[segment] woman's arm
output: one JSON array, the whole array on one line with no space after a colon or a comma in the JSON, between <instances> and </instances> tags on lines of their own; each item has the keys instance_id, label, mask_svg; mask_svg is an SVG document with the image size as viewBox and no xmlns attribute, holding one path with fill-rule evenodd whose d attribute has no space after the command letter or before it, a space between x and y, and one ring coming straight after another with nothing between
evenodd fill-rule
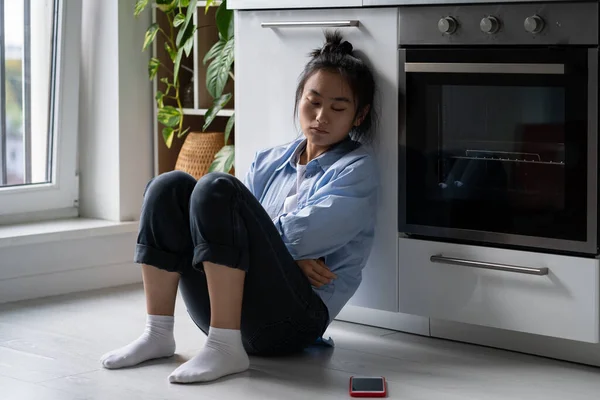
<instances>
[{"instance_id":1,"label":"woman's arm","mask_svg":"<svg viewBox=\"0 0 600 400\"><path fill-rule=\"evenodd\" d=\"M365 157L348 166L335 178L319 189L308 201L303 207L293 212L276 217L274 222L290 252L295 259L316 259L332 253L351 241L362 231L372 230L374 226L378 182L376 172L372 159Z\"/></svg>"}]
</instances>

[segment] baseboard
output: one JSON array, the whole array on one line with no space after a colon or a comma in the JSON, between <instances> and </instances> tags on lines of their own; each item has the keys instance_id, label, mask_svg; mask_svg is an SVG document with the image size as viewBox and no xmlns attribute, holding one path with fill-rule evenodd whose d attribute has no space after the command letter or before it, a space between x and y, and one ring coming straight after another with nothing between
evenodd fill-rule
<instances>
[{"instance_id":1,"label":"baseboard","mask_svg":"<svg viewBox=\"0 0 600 400\"><path fill-rule=\"evenodd\" d=\"M432 319L430 320L431 336L446 339L491 347L535 355L595 366L600 366L600 344L580 342L519 332L498 329L461 323Z\"/></svg>"},{"instance_id":2,"label":"baseboard","mask_svg":"<svg viewBox=\"0 0 600 400\"><path fill-rule=\"evenodd\" d=\"M356 306L346 305L335 319L343 321L356 323L421 335L429 336L429 319L425 317L366 308Z\"/></svg>"},{"instance_id":3,"label":"baseboard","mask_svg":"<svg viewBox=\"0 0 600 400\"><path fill-rule=\"evenodd\" d=\"M4 280L0 281L0 303L4 303L85 291L142 282L140 267L132 263L121 264L106 265L60 272Z\"/></svg>"},{"instance_id":4,"label":"baseboard","mask_svg":"<svg viewBox=\"0 0 600 400\"><path fill-rule=\"evenodd\" d=\"M119 229L111 233L104 231L93 231L97 229L105 230L107 228L90 228L90 230L82 230L75 232L55 233L45 240L28 241L22 238L13 245L0 246L0 303L44 297L103 288L141 282L141 272L139 267L132 262L137 233L128 227L126 231Z\"/></svg>"},{"instance_id":5,"label":"baseboard","mask_svg":"<svg viewBox=\"0 0 600 400\"><path fill-rule=\"evenodd\" d=\"M486 327L433 319L413 315L389 312L353 306L346 306L335 319L338 320L362 324L404 332L468 343L567 361L600 367L600 344L587 343Z\"/></svg>"}]
</instances>

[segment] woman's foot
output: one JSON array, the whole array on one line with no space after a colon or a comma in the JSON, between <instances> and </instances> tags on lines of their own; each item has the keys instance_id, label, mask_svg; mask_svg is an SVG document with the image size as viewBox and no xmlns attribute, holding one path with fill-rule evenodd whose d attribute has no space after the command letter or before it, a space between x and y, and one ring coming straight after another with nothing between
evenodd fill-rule
<instances>
[{"instance_id":1,"label":"woman's foot","mask_svg":"<svg viewBox=\"0 0 600 400\"><path fill-rule=\"evenodd\" d=\"M224 376L242 372L249 368L249 358L242 344L241 333L239 330L222 329L210 327L209 334L206 344L199 354L176 369L169 377L170 383L182 383L205 382L216 380Z\"/></svg>"},{"instance_id":2,"label":"woman's foot","mask_svg":"<svg viewBox=\"0 0 600 400\"><path fill-rule=\"evenodd\" d=\"M148 315L145 331L140 337L128 345L119 349L107 353L101 357L102 364L105 368L114 369L133 366L148 360L172 356L175 352L175 342L173 332L174 320L174 316L168 316Z\"/></svg>"}]
</instances>

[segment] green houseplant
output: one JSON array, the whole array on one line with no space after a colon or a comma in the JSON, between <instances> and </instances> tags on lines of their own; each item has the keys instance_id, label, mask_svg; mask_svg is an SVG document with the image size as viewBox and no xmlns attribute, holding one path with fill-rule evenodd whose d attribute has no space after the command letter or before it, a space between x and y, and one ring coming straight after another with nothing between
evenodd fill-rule
<instances>
[{"instance_id":1,"label":"green houseplant","mask_svg":"<svg viewBox=\"0 0 600 400\"><path fill-rule=\"evenodd\" d=\"M171 148L175 137L181 138L188 133L190 127L184 128L184 115L182 101L182 86L179 78L181 69L191 70L181 63L183 56L189 57L193 48L195 35L197 28L193 21L193 16L197 9L197 0L137 0L133 16L139 16L149 4L153 3L159 11L163 12L168 22L167 27L163 29L156 22L150 25L146 32L142 50L146 51L160 34L164 40L165 49L171 61L171 65L166 65L154 56L149 60L148 73L151 80L157 79L157 74L160 68L169 75L159 79L166 87L165 91L157 90L155 98L157 106L157 119L163 126L162 137L167 148ZM218 5L216 12L216 23L219 33L219 39L206 54L203 61L204 65L208 64L206 84L207 90L213 99L213 105L207 110L202 131L205 132L223 108L228 104L232 97L232 93L224 93L225 87L229 79L234 79L233 70L234 53L233 12L227 9L227 1L208 0L206 4L205 13L208 13L210 7ZM217 153L208 171L230 172L234 162L234 146L227 144L236 118L232 115L227 122L224 134L224 145ZM170 100L172 105L165 104L165 100Z\"/></svg>"},{"instance_id":2,"label":"green houseplant","mask_svg":"<svg viewBox=\"0 0 600 400\"><path fill-rule=\"evenodd\" d=\"M188 132L189 128L183 129L184 115L180 91L181 85L179 78L179 73L182 68L181 62L183 55L190 56L194 43L194 35L197 29L193 21L193 16L197 6L197 0L155 0L154 3L159 11L164 13L169 23L169 28L166 32L155 22L147 29L143 45L143 51L149 48L159 34L163 36L165 48L172 62L172 67L166 65L154 56L149 60L148 73L151 80L155 79L159 68L163 68L170 76L159 79L167 86L164 92L157 90L155 98L158 110L157 118L164 126L162 136L167 148L171 147L175 136L181 138ZM134 16L139 16L148 4L150 0L138 0L135 5ZM177 106L165 105L165 99L174 100Z\"/></svg>"},{"instance_id":3,"label":"green houseplant","mask_svg":"<svg viewBox=\"0 0 600 400\"><path fill-rule=\"evenodd\" d=\"M234 56L234 32L233 11L227 9L227 0L222 0L216 12L216 23L219 33L219 39L206 54L203 61L204 65L208 64L206 82L207 89L213 99L213 104L206 114L203 132L207 129L214 120L219 112L228 104L232 97L232 93L224 93L225 87L229 79L235 80L233 72ZM225 130L225 146L215 155L215 159L208 171L217 171L228 172L232 169L235 157L234 146L228 143L235 119L233 114L227 122ZM209 12L209 7L217 4L218 0L208 0L206 4L205 13Z\"/></svg>"}]
</instances>

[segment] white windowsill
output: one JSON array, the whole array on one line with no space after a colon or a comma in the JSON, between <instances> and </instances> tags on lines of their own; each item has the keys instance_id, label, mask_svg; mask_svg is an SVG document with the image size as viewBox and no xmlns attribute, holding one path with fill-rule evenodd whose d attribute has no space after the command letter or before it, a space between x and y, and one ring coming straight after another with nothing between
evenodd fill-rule
<instances>
[{"instance_id":1,"label":"white windowsill","mask_svg":"<svg viewBox=\"0 0 600 400\"><path fill-rule=\"evenodd\" d=\"M95 237L118 234L136 232L139 224L137 221L129 222L118 222L95 219L77 218L67 219L0 226L0 248L65 240L89 237Z\"/></svg>"}]
</instances>

